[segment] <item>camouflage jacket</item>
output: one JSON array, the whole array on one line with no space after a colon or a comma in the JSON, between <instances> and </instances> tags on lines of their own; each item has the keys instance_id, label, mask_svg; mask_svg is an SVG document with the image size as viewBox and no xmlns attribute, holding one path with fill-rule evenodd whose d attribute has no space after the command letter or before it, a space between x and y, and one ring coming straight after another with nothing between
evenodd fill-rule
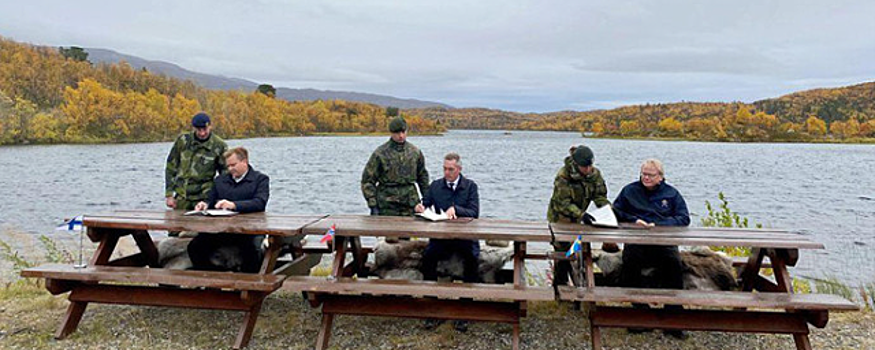
<instances>
[{"instance_id":1,"label":"camouflage jacket","mask_svg":"<svg viewBox=\"0 0 875 350\"><path fill-rule=\"evenodd\" d=\"M555 178L553 193L548 207L547 218L549 222L580 222L584 212L591 201L595 201L596 205L602 206L610 203L607 197L607 187L598 168L593 168L593 173L585 176L578 171L570 156L565 158L565 165L560 169Z\"/></svg>"},{"instance_id":2,"label":"camouflage jacket","mask_svg":"<svg viewBox=\"0 0 875 350\"><path fill-rule=\"evenodd\" d=\"M390 139L374 151L362 173L361 187L363 195L369 207L386 208L390 206L395 207L406 207L413 208L419 201L419 194L414 186L417 182L421 190L427 189L429 185L429 178L422 152L415 146L409 142L399 144Z\"/></svg>"},{"instance_id":3,"label":"camouflage jacket","mask_svg":"<svg viewBox=\"0 0 875 350\"><path fill-rule=\"evenodd\" d=\"M172 196L191 201L202 200L206 199L216 174L221 174L225 168L225 162L223 154L227 149L227 145L223 139L213 133L206 141L198 141L193 132L180 135L176 140L167 158L165 174L165 196Z\"/></svg>"}]
</instances>

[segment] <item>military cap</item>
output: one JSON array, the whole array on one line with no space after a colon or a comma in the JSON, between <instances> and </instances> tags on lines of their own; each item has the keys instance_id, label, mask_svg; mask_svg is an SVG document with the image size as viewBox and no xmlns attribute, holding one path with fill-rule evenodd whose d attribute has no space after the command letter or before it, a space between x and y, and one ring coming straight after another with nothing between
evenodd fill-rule
<instances>
[{"instance_id":1,"label":"military cap","mask_svg":"<svg viewBox=\"0 0 875 350\"><path fill-rule=\"evenodd\" d=\"M401 116L397 116L390 121L389 126L389 131L393 133L399 132L406 131L408 126L407 125L406 121Z\"/></svg>"},{"instance_id":2,"label":"military cap","mask_svg":"<svg viewBox=\"0 0 875 350\"><path fill-rule=\"evenodd\" d=\"M581 166L589 166L593 164L594 155L592 151L589 147L581 145L574 150L572 154L573 161L577 164Z\"/></svg>"},{"instance_id":3,"label":"military cap","mask_svg":"<svg viewBox=\"0 0 875 350\"><path fill-rule=\"evenodd\" d=\"M202 128L208 126L206 125L210 123L210 118L206 113L202 112L200 112L195 115L192 119L192 126L198 128Z\"/></svg>"}]
</instances>

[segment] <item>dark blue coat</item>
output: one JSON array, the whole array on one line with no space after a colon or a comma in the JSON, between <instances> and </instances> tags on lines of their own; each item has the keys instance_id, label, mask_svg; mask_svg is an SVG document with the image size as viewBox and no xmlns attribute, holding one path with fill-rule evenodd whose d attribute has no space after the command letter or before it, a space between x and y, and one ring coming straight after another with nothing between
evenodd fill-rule
<instances>
[{"instance_id":1,"label":"dark blue coat","mask_svg":"<svg viewBox=\"0 0 875 350\"><path fill-rule=\"evenodd\" d=\"M447 181L443 178L433 181L424 195L422 203L426 208L434 205L436 209L441 212L446 211L450 206L455 206L456 216L478 218L479 216L479 198L478 187L476 183L468 179L460 174L457 183L457 188L453 191L448 188Z\"/></svg>"},{"instance_id":2,"label":"dark blue coat","mask_svg":"<svg viewBox=\"0 0 875 350\"><path fill-rule=\"evenodd\" d=\"M237 211L241 213L257 212L261 212L265 211L269 196L269 177L266 175L257 171L250 164L248 172L240 182L235 182L231 175L227 172L214 179L212 188L208 196L208 202L209 208L214 208L217 202L223 199L231 201L235 203Z\"/></svg>"},{"instance_id":3,"label":"dark blue coat","mask_svg":"<svg viewBox=\"0 0 875 350\"><path fill-rule=\"evenodd\" d=\"M423 198L423 204L426 208L434 205L435 209L441 212L446 211L449 207L455 206L456 217L466 217L479 218L479 196L478 187L476 183L468 179L460 174L454 191L449 189L447 182L444 178L433 181L426 192ZM445 250L451 250L457 247L465 248L469 249L474 257L479 256L480 246L478 240L443 240L431 239L426 249L425 255L435 254Z\"/></svg>"},{"instance_id":4,"label":"dark blue coat","mask_svg":"<svg viewBox=\"0 0 875 350\"><path fill-rule=\"evenodd\" d=\"M673 187L663 181L652 190L648 190L639 180L625 186L613 203L613 208L620 222L634 222L638 219L661 226L687 226L691 223L687 206L681 194Z\"/></svg>"}]
</instances>

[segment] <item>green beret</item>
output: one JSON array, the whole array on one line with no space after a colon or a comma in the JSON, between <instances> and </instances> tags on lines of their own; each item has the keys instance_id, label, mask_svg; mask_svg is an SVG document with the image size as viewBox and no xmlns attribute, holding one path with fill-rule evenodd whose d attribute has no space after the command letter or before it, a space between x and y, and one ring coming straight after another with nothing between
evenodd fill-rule
<instances>
[{"instance_id":1,"label":"green beret","mask_svg":"<svg viewBox=\"0 0 875 350\"><path fill-rule=\"evenodd\" d=\"M400 116L397 116L390 121L389 126L389 131L393 133L405 131L407 130L407 124L405 120Z\"/></svg>"},{"instance_id":2,"label":"green beret","mask_svg":"<svg viewBox=\"0 0 875 350\"><path fill-rule=\"evenodd\" d=\"M594 155L592 151L589 147L581 145L576 148L573 152L572 157L575 163L581 166L589 166L593 164Z\"/></svg>"}]
</instances>

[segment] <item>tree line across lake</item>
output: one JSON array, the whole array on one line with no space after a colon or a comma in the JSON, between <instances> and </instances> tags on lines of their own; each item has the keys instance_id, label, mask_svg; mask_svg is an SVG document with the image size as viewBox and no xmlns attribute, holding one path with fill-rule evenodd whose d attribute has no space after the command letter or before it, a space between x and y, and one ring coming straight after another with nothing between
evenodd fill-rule
<instances>
[{"instance_id":1,"label":"tree line across lake","mask_svg":"<svg viewBox=\"0 0 875 350\"><path fill-rule=\"evenodd\" d=\"M205 89L191 82L135 69L125 63L94 65L87 61L87 52L79 48L49 48L20 43L0 37L0 145L39 143L93 143L167 141L188 130L191 115L203 110L212 116L215 131L226 138L309 135L324 133L385 133L388 119L399 114L406 117L411 133L432 134L444 132L447 128L579 131L591 136L643 138L657 137L715 141L816 141L875 142L875 82L840 88L810 90L752 103L697 103L689 102L627 106L609 110L585 111L566 111L540 114L511 112L480 108L434 108L402 110L366 103L337 100L327 101L288 101L275 98L272 86L262 85L255 91L229 91Z\"/></svg>"}]
</instances>

